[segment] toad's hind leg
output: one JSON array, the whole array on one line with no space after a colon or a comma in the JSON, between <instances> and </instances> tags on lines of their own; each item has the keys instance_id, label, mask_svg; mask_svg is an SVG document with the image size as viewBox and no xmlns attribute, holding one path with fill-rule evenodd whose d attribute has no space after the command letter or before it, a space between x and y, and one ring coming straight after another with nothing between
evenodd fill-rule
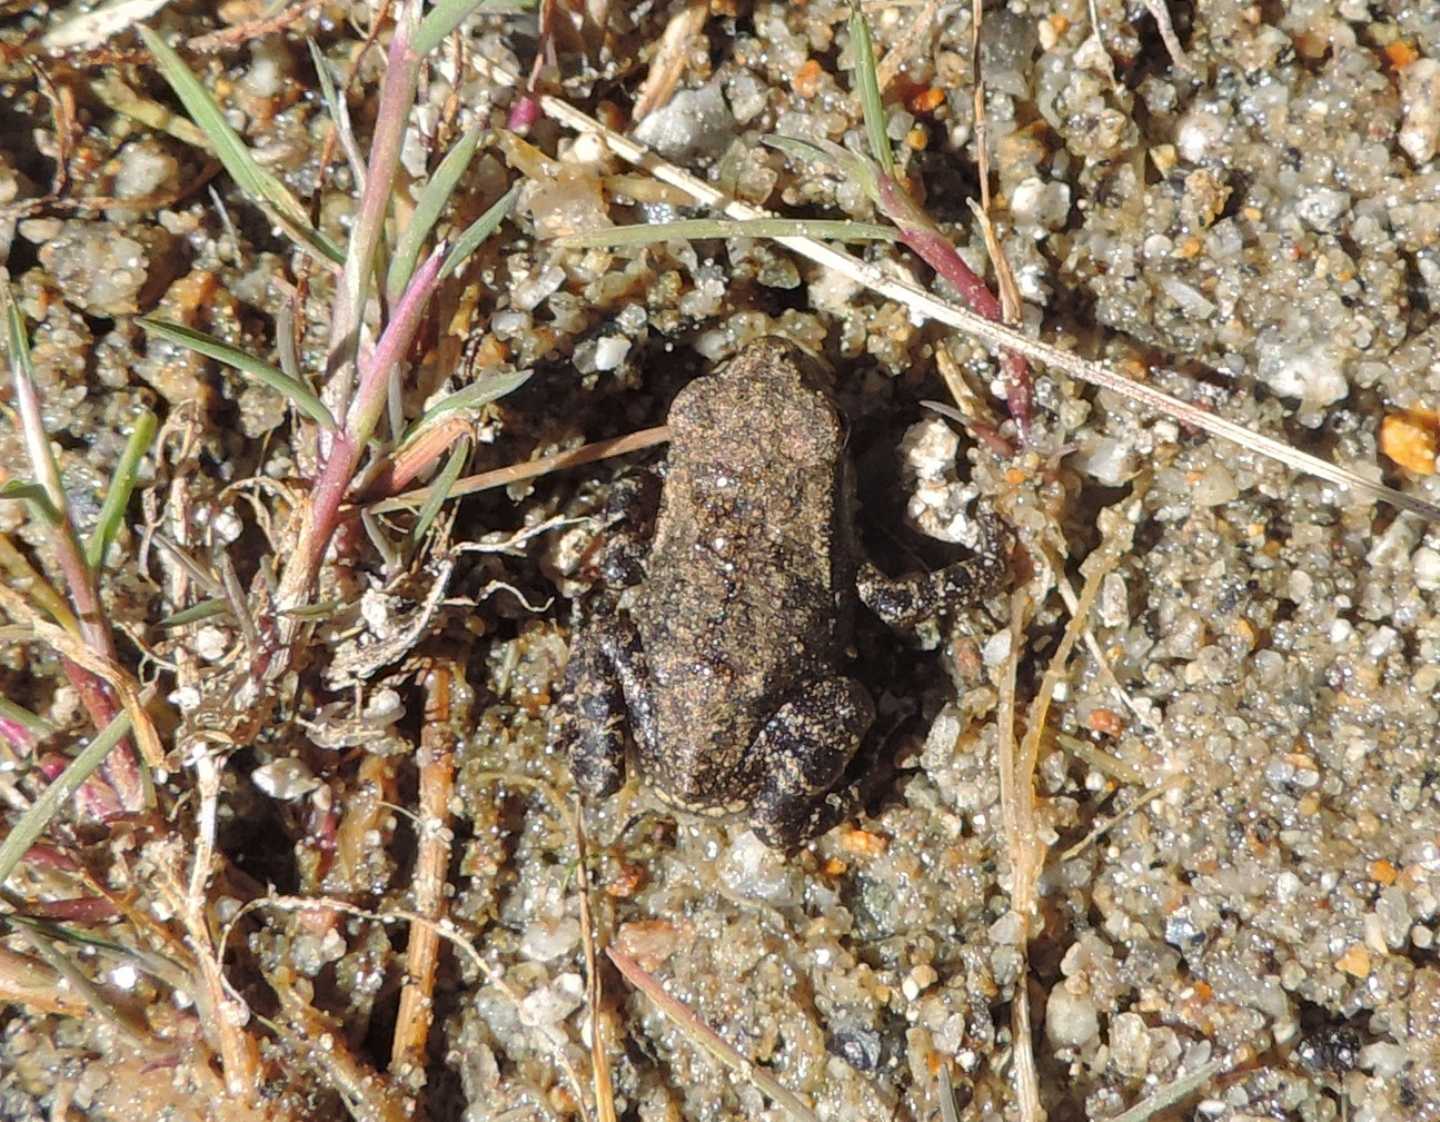
<instances>
[{"instance_id":1,"label":"toad's hind leg","mask_svg":"<svg viewBox=\"0 0 1440 1122\"><path fill-rule=\"evenodd\" d=\"M574 641L550 729L550 744L568 756L575 783L583 794L596 798L611 795L623 785L625 773L625 731L627 712L631 726L642 737L649 735L652 716L646 682L643 650L636 629L628 617L621 615L603 620L581 633Z\"/></svg>"},{"instance_id":2,"label":"toad's hind leg","mask_svg":"<svg viewBox=\"0 0 1440 1122\"><path fill-rule=\"evenodd\" d=\"M873 721L875 712L870 696L861 684L851 679L835 677L813 682L789 698L761 729L750 750L762 773L752 805L750 821L757 835L766 845L787 850L830 829L850 813L855 801L853 795L833 790Z\"/></svg>"}]
</instances>

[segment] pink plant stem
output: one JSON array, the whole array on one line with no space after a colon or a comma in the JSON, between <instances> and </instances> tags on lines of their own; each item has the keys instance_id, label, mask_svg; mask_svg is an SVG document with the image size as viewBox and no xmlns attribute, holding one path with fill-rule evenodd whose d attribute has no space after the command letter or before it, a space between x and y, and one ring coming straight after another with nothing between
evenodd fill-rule
<instances>
[{"instance_id":1,"label":"pink plant stem","mask_svg":"<svg viewBox=\"0 0 1440 1122\"><path fill-rule=\"evenodd\" d=\"M445 246L436 248L414 274L376 345L368 363L364 363L359 387L346 418L345 428L357 446L369 439L385 407L388 381L404 357L418 329L422 313L437 282L445 254Z\"/></svg>"},{"instance_id":2,"label":"pink plant stem","mask_svg":"<svg viewBox=\"0 0 1440 1122\"><path fill-rule=\"evenodd\" d=\"M35 742L35 738L29 730L21 723L0 715L0 735L9 742L19 755L28 755L33 749Z\"/></svg>"},{"instance_id":3,"label":"pink plant stem","mask_svg":"<svg viewBox=\"0 0 1440 1122\"><path fill-rule=\"evenodd\" d=\"M26 911L32 917L49 919L58 922L97 924L118 918L120 912L111 901L102 897L88 896L52 901L28 901Z\"/></svg>"},{"instance_id":4,"label":"pink plant stem","mask_svg":"<svg viewBox=\"0 0 1440 1122\"><path fill-rule=\"evenodd\" d=\"M518 95L511 107L507 116L506 129L523 135L538 119L541 113L539 101L532 91L528 90Z\"/></svg>"},{"instance_id":5,"label":"pink plant stem","mask_svg":"<svg viewBox=\"0 0 1440 1122\"><path fill-rule=\"evenodd\" d=\"M45 431L38 396L28 371L28 357L25 363L16 362L12 382L29 460L53 507L53 520L49 522L50 538L55 557L65 579L82 639L90 649L114 662L117 654L99 596L96 574L88 564L69 515L68 502ZM126 812L137 813L145 808L145 791L131 739L126 736L111 751L101 769ZM110 687L92 672L65 658L63 665L97 732L104 729L120 710Z\"/></svg>"},{"instance_id":6,"label":"pink plant stem","mask_svg":"<svg viewBox=\"0 0 1440 1122\"><path fill-rule=\"evenodd\" d=\"M950 241L898 183L890 176L880 173L877 178L880 208L899 229L902 241L956 289L964 301L977 313L995 322L1003 322L1003 309L1001 303L984 282L965 262ZM1020 428L1022 438L1027 436L1033 409L1033 387L1027 364L1022 355L1005 350L1000 357L1005 378L1007 407Z\"/></svg>"},{"instance_id":7,"label":"pink plant stem","mask_svg":"<svg viewBox=\"0 0 1440 1122\"><path fill-rule=\"evenodd\" d=\"M342 502L358 467L364 449L385 407L388 381L408 351L418 329L424 309L436 285L445 254L445 246L437 247L416 271L362 371L359 385L345 420L344 430L334 433L331 446L305 510L298 539L280 582L277 599L282 608L297 608L306 601L319 574L328 545L339 524ZM282 643L295 633L296 619L290 615L282 626Z\"/></svg>"},{"instance_id":8,"label":"pink plant stem","mask_svg":"<svg viewBox=\"0 0 1440 1122\"><path fill-rule=\"evenodd\" d=\"M340 416L349 409L354 382L356 346L374 260L399 165L404 136L412 116L421 58L413 47L414 26L411 7L407 4L397 21L387 56L386 71L382 83L365 182L354 231L349 242L345 267L335 298L330 341L332 361L339 360L332 383L326 387L326 400L333 414Z\"/></svg>"}]
</instances>

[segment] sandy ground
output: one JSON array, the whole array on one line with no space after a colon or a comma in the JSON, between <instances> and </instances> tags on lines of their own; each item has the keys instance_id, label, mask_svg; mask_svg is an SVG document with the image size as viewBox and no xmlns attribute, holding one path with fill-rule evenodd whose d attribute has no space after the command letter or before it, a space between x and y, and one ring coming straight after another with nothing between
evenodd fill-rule
<instances>
[{"instance_id":1,"label":"sandy ground","mask_svg":"<svg viewBox=\"0 0 1440 1122\"><path fill-rule=\"evenodd\" d=\"M1440 647L1440 530L1040 369L1034 445L1011 460L926 410L952 375L999 421L994 355L759 238L568 251L544 240L568 229L688 216L599 148L542 119L522 143L486 143L465 183L472 218L524 170L533 182L465 282L444 291L440 328L406 401L413 410L463 359L535 372L525 387L483 415L474 472L660 423L676 389L759 334L784 333L827 358L850 416L869 547L892 570L964 556L968 536L977 495L1015 525L1023 544L1011 587L915 647L862 620L856 671L882 700L884 779L864 816L785 861L737 823L676 817L637 788L587 810L599 935L631 953L694 1012L829 1119L935 1119L946 1067L960 1119L1016 1118L1014 1002L1031 1003L1039 1100L1052 1119L1111 1119L1192 1076L1166 1118L1440 1119L1440 768L1434 767ZM1440 8L1424 3L1171 3L1182 67L1145 3L1086 3L1020 1L986 8L982 44L995 216L1031 332L1366 476L1440 502L1432 437L1440 392ZM430 1118L566 1117L576 1109L556 1048L588 1079L589 1039L573 836L555 801L571 783L545 732L572 628L609 595L585 566L616 466L597 465L464 500L449 535L481 552L422 554L398 579L363 542L320 594L343 602L274 720L227 758L219 845L237 871L215 894L285 890L389 909L408 904L416 835L400 808L414 805L413 742L428 696L418 658L447 660L458 678L451 912L522 1004L457 959L442 964L423 1100ZM104 207L45 202L56 153L50 104L23 63L4 63L0 247L35 341L38 383L79 522L93 520L131 417L145 405L173 423L105 582L125 657L171 707L177 745L206 720L206 668L233 664L236 633L223 619L166 633L154 623L179 607L164 559L140 554L143 521L188 520L197 549L229 554L248 587L283 549L284 498L249 478L294 486L309 454L278 394L144 338L136 312L180 318L269 357L297 276L289 246L183 141L118 110L117 84L164 101L164 87L135 59L90 55L48 67L82 102L64 198L109 197ZM717 2L687 52L677 92L637 132L665 156L742 198L800 217L879 219L854 180L759 146L770 133L863 146L844 5ZM978 196L969 4L867 4L889 81L889 133L926 208L982 274L990 262L967 201ZM318 150L328 129L301 31L342 64L359 42L336 2L272 35L190 60L228 93L237 128L340 235L354 205L344 169L321 180ZM384 1066L404 939L356 918L318 932L278 912L255 919L237 973L250 1000L277 1016L263 979L298 978L358 1054ZM753 1085L730 1077L607 967L604 1028L621 1119L781 1118ZM130 1056L112 1028L19 1005L0 1015L0 1118L123 1118L136 1104L115 1090ZM1020 723L1070 618L1044 558L1078 591L1105 542L1114 549L1050 712L1034 782L1043 865L1028 934L1013 910L997 761L1003 680L1015 664ZM480 20L429 74L406 161L420 175L437 129L504 124L515 94L454 60L469 52L527 71L536 50L534 13ZM560 95L622 126L671 8L614 4L606 30L559 38ZM5 691L83 741L84 718L43 647L15 642L0 652ZM448 558L448 594L404 659L348 678L327 660L412 619ZM272 1077L304 1117L339 1117L333 1074L289 1054ZM302 365L321 368L328 292L318 281L303 294ZM18 503L2 505L0 529L45 564L43 539ZM182 41L224 25L182 6L157 23ZM365 136L380 59L363 62L350 109ZM930 270L901 248L856 251L927 284ZM14 9L0 34L15 46L55 17ZM154 903L155 863L104 873ZM172 996L154 980L132 994L153 1028ZM0 464L25 462L6 406ZM169 806L192 780L179 769L160 786ZM191 695L171 670L177 660L199 672Z\"/></svg>"}]
</instances>

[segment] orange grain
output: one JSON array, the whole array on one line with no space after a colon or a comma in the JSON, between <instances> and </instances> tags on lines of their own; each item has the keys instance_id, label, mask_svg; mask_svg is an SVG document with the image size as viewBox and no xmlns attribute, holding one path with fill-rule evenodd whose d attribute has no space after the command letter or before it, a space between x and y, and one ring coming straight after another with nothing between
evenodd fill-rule
<instances>
[{"instance_id":1,"label":"orange grain","mask_svg":"<svg viewBox=\"0 0 1440 1122\"><path fill-rule=\"evenodd\" d=\"M797 71L792 82L792 87L801 98L812 98L818 93L823 71L819 62L814 59L809 59Z\"/></svg>"}]
</instances>

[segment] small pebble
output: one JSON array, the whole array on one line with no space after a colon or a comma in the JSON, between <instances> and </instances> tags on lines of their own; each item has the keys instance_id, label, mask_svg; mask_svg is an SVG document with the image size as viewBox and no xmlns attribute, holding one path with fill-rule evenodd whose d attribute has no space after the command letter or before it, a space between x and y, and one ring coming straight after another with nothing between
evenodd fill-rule
<instances>
[{"instance_id":1,"label":"small pebble","mask_svg":"<svg viewBox=\"0 0 1440 1122\"><path fill-rule=\"evenodd\" d=\"M1380 428L1380 449L1391 460L1410 471L1426 475L1436 471L1437 432L1440 428L1440 413L1427 409L1413 409L1404 412L1388 414L1382 421Z\"/></svg>"},{"instance_id":2,"label":"small pebble","mask_svg":"<svg viewBox=\"0 0 1440 1122\"><path fill-rule=\"evenodd\" d=\"M1077 995L1070 992L1063 982L1052 987L1047 1001L1045 1024L1046 1035L1050 1042L1058 1047L1080 1047L1093 1039L1099 1034L1099 1017L1093 998L1088 995Z\"/></svg>"},{"instance_id":3,"label":"small pebble","mask_svg":"<svg viewBox=\"0 0 1440 1122\"><path fill-rule=\"evenodd\" d=\"M1429 58L1420 58L1404 67L1400 75L1401 95L1405 110L1404 122L1397 139L1399 144L1417 167L1426 164L1440 152L1440 61Z\"/></svg>"}]
</instances>

